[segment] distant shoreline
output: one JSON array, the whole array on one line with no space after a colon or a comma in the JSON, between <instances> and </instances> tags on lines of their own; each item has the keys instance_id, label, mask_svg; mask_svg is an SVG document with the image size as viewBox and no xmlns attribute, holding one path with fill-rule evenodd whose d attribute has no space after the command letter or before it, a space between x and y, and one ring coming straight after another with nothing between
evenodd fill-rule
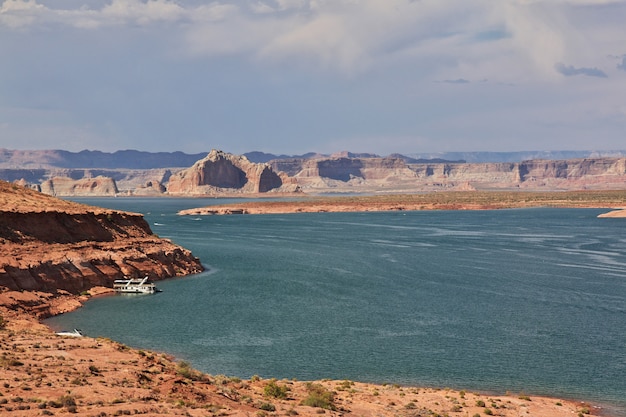
<instances>
[{"instance_id":1,"label":"distant shoreline","mask_svg":"<svg viewBox=\"0 0 626 417\"><path fill-rule=\"evenodd\" d=\"M449 192L418 194L411 194L336 196L303 196L297 199L285 201L249 201L225 205L215 205L179 211L178 215L266 214L306 213L321 212L411 211L422 210L488 210L514 208L552 207L559 208L598 208L614 210L611 214L603 214L602 217L626 217L626 191L579 191L557 192L486 191L480 192Z\"/></svg>"}]
</instances>

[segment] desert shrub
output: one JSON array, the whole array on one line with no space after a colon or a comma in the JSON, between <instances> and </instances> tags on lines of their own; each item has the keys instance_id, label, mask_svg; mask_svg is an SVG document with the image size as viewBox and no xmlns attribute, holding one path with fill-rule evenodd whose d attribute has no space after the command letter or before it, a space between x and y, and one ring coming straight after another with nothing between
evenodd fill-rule
<instances>
[{"instance_id":1,"label":"desert shrub","mask_svg":"<svg viewBox=\"0 0 626 417\"><path fill-rule=\"evenodd\" d=\"M261 403L258 408L262 410L272 412L276 410L275 406L272 404L268 402L263 402L265 403Z\"/></svg>"},{"instance_id":2,"label":"desert shrub","mask_svg":"<svg viewBox=\"0 0 626 417\"><path fill-rule=\"evenodd\" d=\"M76 406L75 398L73 396L69 395L65 395L61 397L60 397L58 401L61 405L67 407Z\"/></svg>"},{"instance_id":3,"label":"desert shrub","mask_svg":"<svg viewBox=\"0 0 626 417\"><path fill-rule=\"evenodd\" d=\"M269 397L277 398L282 399L286 398L289 390L288 386L282 385L278 385L275 380L272 379L265 385L264 390L264 394Z\"/></svg>"},{"instance_id":4,"label":"desert shrub","mask_svg":"<svg viewBox=\"0 0 626 417\"><path fill-rule=\"evenodd\" d=\"M23 366L24 364L24 363L18 360L14 359L10 359L6 362L8 366Z\"/></svg>"},{"instance_id":5,"label":"desert shrub","mask_svg":"<svg viewBox=\"0 0 626 417\"><path fill-rule=\"evenodd\" d=\"M476 402L476 406L481 407L485 407L486 405L484 401L482 400L477 400Z\"/></svg>"},{"instance_id":6,"label":"desert shrub","mask_svg":"<svg viewBox=\"0 0 626 417\"><path fill-rule=\"evenodd\" d=\"M338 390L347 390L354 386L354 382L353 382L349 380L345 380L338 384Z\"/></svg>"},{"instance_id":7,"label":"desert shrub","mask_svg":"<svg viewBox=\"0 0 626 417\"><path fill-rule=\"evenodd\" d=\"M185 361L180 361L177 365L176 373L181 376L192 380L197 381L201 380L204 378L203 374L198 371L194 370L189 363Z\"/></svg>"},{"instance_id":8,"label":"desert shrub","mask_svg":"<svg viewBox=\"0 0 626 417\"><path fill-rule=\"evenodd\" d=\"M487 408L485 408L484 413L484 414L488 415L492 415L493 413L493 411L491 409Z\"/></svg>"},{"instance_id":9,"label":"desert shrub","mask_svg":"<svg viewBox=\"0 0 626 417\"><path fill-rule=\"evenodd\" d=\"M312 383L307 383L307 389L308 395L302 402L303 405L313 407L317 407L321 408L335 411L336 409L334 402L334 394L330 391L320 384Z\"/></svg>"}]
</instances>

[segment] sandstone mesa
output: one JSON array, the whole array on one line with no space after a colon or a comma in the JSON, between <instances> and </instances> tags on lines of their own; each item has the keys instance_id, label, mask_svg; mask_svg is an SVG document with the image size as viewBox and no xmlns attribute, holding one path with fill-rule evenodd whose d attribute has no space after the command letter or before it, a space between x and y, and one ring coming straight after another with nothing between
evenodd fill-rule
<instances>
[{"instance_id":1,"label":"sandstone mesa","mask_svg":"<svg viewBox=\"0 0 626 417\"><path fill-rule=\"evenodd\" d=\"M129 151L106 154L94 152L69 155L60 151L16 151L0 150L0 179L18 183L55 196L102 196L125 195L148 196L228 196L337 193L401 193L482 190L515 190L542 191L626 189L626 157L595 157L553 160L535 159L516 162L474 162L434 160L417 160L398 155L383 157L365 154L356 155L345 152L328 156L315 154L304 157L282 157L263 162L252 162L246 157L215 150L205 155L154 154Z\"/></svg>"}]
</instances>

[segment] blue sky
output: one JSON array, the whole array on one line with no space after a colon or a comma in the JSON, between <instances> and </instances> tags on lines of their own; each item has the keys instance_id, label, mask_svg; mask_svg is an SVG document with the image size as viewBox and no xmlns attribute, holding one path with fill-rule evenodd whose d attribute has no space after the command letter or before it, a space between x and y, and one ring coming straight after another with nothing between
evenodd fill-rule
<instances>
[{"instance_id":1,"label":"blue sky","mask_svg":"<svg viewBox=\"0 0 626 417\"><path fill-rule=\"evenodd\" d=\"M224 1L172 0L0 0L0 148L27 149L182 151L192 153L218 148L235 154L256 150L274 153L335 152L346 150L381 154L459 151L604 150L626 149L626 0L240 0Z\"/></svg>"}]
</instances>

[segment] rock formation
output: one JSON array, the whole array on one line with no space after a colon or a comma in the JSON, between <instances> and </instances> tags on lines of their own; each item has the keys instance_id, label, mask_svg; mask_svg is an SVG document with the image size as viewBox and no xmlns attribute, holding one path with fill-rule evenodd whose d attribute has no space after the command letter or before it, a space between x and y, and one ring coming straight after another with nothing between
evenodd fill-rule
<instances>
[{"instance_id":1,"label":"rock formation","mask_svg":"<svg viewBox=\"0 0 626 417\"><path fill-rule=\"evenodd\" d=\"M342 191L423 191L489 189L566 190L583 189L626 189L626 158L607 158L564 160L535 160L516 163L509 162L497 163L408 163L403 158L340 158L295 159L272 161L271 165L277 170L282 170L294 176L304 191L315 192Z\"/></svg>"},{"instance_id":2,"label":"rock formation","mask_svg":"<svg viewBox=\"0 0 626 417\"><path fill-rule=\"evenodd\" d=\"M67 177L55 177L40 184L40 189L43 193L54 196L115 196L118 192L116 184L112 178L99 176L95 178L88 178L74 179Z\"/></svg>"},{"instance_id":3,"label":"rock formation","mask_svg":"<svg viewBox=\"0 0 626 417\"><path fill-rule=\"evenodd\" d=\"M140 214L101 209L61 200L0 180L0 289L39 291L55 293L61 290L76 294L96 286L111 287L114 279L126 276L139 277L148 276L154 280L199 272L203 269L200 261L187 250L154 235L149 226Z\"/></svg>"},{"instance_id":4,"label":"rock formation","mask_svg":"<svg viewBox=\"0 0 626 417\"><path fill-rule=\"evenodd\" d=\"M237 156L213 149L205 158L195 163L191 168L177 172L170 177L167 188L169 195L210 195L226 193L256 193L277 192L292 192L297 190L295 181L282 172L275 172L269 164L252 163L244 156Z\"/></svg>"},{"instance_id":5,"label":"rock formation","mask_svg":"<svg viewBox=\"0 0 626 417\"><path fill-rule=\"evenodd\" d=\"M504 162L476 162L468 163L463 160L417 159L398 154L382 157L370 154L338 153L332 155L308 154L298 157L283 156L263 163L252 162L245 156L238 156L214 150L191 166L164 167L166 163L183 163L192 157L181 153L154 153L127 151L110 154L88 151L73 154L65 151L9 151L0 149L0 179L18 183L56 196L91 196L124 195L158 196L168 194L177 196L196 195L209 195L218 196L303 191L311 193L343 192L354 193L384 192L389 193L458 190L519 189L542 191L590 189L626 189L626 158L601 156L573 159L540 159ZM269 160L270 154L250 153L258 160ZM553 152L544 155L569 156L579 153ZM471 153L458 156L472 157ZM497 155L503 158L512 155Z\"/></svg>"}]
</instances>

